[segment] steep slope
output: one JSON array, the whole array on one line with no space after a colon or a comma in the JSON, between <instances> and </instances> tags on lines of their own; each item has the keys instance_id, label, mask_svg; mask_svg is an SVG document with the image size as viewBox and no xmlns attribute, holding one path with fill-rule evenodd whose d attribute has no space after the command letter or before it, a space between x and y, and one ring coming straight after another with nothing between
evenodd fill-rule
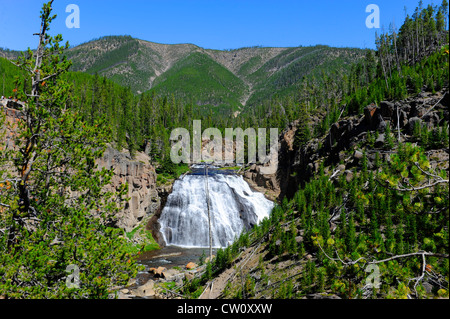
<instances>
[{"instance_id":1,"label":"steep slope","mask_svg":"<svg viewBox=\"0 0 450 319\"><path fill-rule=\"evenodd\" d=\"M349 66L363 57L364 50L347 48L334 48L323 46L285 48L251 47L223 51L206 49L190 44L161 44L132 38L131 36L107 36L80 45L67 50L66 55L73 61L72 71L77 71L104 76L123 86L130 87L134 93L138 94L151 90L160 96L173 94L197 105L204 105L226 107L233 110L241 109L245 106L251 107L275 96L282 96L299 90L300 84L304 78L320 77L323 72L330 75L334 73L344 74L349 71ZM11 59L17 58L19 52L0 49L0 57Z\"/></svg>"},{"instance_id":2,"label":"steep slope","mask_svg":"<svg viewBox=\"0 0 450 319\"><path fill-rule=\"evenodd\" d=\"M73 65L72 70L84 72L92 74L98 73L100 75L105 76L125 86L131 87L134 91L145 90L151 87L149 79L155 76L155 68L151 65L140 63L144 55L140 49L139 42L131 37L105 37L98 40L86 43L71 49L67 53L68 58L73 61Z\"/></svg>"},{"instance_id":3,"label":"steep slope","mask_svg":"<svg viewBox=\"0 0 450 319\"><path fill-rule=\"evenodd\" d=\"M317 77L323 72L330 74L335 72L346 73L352 63L363 57L363 50L347 48L331 48L327 46L299 47L290 48L250 47L224 51L204 49L192 44L161 44L135 39L128 36L109 36L83 44L69 50L68 56L74 61L73 70L102 75L107 77L122 85L129 86L134 92L139 93L152 89L158 95L174 94L198 105L228 106L234 109L258 104L262 101L275 95L281 96L297 90L304 77Z\"/></svg>"},{"instance_id":4,"label":"steep slope","mask_svg":"<svg viewBox=\"0 0 450 319\"><path fill-rule=\"evenodd\" d=\"M172 68L155 80L153 91L159 94L168 95L173 94L178 98L193 102L198 105L210 104L216 106L223 105L230 106L234 109L240 107L240 98L243 94L246 88L246 84L240 79L222 65L214 61L208 55L199 52L195 52L176 63Z\"/></svg>"},{"instance_id":5,"label":"steep slope","mask_svg":"<svg viewBox=\"0 0 450 319\"><path fill-rule=\"evenodd\" d=\"M311 47L304 47L290 48L283 51L255 71L244 75L245 79L249 82L253 83L254 91L247 104L256 104L276 94L281 96L292 91L297 90L304 77L315 77L319 79L322 72L328 74L349 72L350 65L362 58L363 50L344 48L331 48L327 46L315 46Z\"/></svg>"}]
</instances>

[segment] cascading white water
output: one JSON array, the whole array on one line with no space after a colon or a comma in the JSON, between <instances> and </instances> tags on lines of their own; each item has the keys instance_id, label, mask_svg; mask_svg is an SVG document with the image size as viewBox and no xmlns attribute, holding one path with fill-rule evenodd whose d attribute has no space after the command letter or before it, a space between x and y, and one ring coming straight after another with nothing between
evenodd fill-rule
<instances>
[{"instance_id":1,"label":"cascading white water","mask_svg":"<svg viewBox=\"0 0 450 319\"><path fill-rule=\"evenodd\" d=\"M208 176L208 182L212 231L212 246L216 248L229 246L245 229L249 229L269 215L274 205L271 201L267 200L263 194L252 191L250 187L241 176L235 175L214 174ZM175 181L172 192L168 197L167 202L162 212L159 220L161 233L166 244L183 247L209 247L209 230L205 175L187 175L180 179Z\"/></svg>"}]
</instances>

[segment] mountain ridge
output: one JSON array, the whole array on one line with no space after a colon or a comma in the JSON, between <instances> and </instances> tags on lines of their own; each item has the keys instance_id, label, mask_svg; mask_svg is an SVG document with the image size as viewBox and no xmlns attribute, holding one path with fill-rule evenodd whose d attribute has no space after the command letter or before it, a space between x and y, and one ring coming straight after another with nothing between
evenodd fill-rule
<instances>
[{"instance_id":1,"label":"mountain ridge","mask_svg":"<svg viewBox=\"0 0 450 319\"><path fill-rule=\"evenodd\" d=\"M105 36L70 48L65 54L74 62L71 70L104 76L124 86L130 87L135 94L151 91L158 95L172 94L193 104L231 107L234 110L257 104L276 95L282 95L297 89L305 77L312 77L323 72L344 74L348 72L351 64L364 56L364 50L355 48L335 48L324 45L291 47L246 47L229 50L206 49L190 43L178 44L165 44L134 38L130 36ZM16 58L20 52L0 49L0 56L10 59ZM185 74L194 71L198 74L187 78ZM333 63L338 59L343 59L343 63ZM178 75L172 71L174 67L178 68Z\"/></svg>"}]
</instances>

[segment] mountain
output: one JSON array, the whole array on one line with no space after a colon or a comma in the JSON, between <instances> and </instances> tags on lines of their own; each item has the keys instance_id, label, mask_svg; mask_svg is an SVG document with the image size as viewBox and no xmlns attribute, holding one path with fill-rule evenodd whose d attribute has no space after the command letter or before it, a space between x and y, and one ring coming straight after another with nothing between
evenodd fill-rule
<instances>
[{"instance_id":1,"label":"mountain","mask_svg":"<svg viewBox=\"0 0 450 319\"><path fill-rule=\"evenodd\" d=\"M129 36L108 36L85 43L68 50L67 55L73 62L72 70L93 74L97 73L125 86L129 86L135 93L142 93L150 90L159 95L171 95L199 105L229 106L234 109L256 104L275 95L282 96L298 89L303 79L317 76L324 72L328 74L338 73L343 74L349 71L350 65L363 57L365 50L350 48L335 48L323 46L285 48L251 47L225 51L205 49L192 44L161 44L135 39Z\"/></svg>"}]
</instances>

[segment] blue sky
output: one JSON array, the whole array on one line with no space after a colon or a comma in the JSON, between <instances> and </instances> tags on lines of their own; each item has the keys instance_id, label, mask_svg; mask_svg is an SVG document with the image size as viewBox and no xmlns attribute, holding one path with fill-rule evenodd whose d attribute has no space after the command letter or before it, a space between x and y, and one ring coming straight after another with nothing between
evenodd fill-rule
<instances>
[{"instance_id":1,"label":"blue sky","mask_svg":"<svg viewBox=\"0 0 450 319\"><path fill-rule=\"evenodd\" d=\"M53 7L58 17L52 24L50 34L61 33L65 41L75 45L106 35L130 35L137 38L154 42L171 44L180 43L192 43L204 48L219 49L231 49L256 45L278 47L306 46L320 44L342 47L374 48L375 31L380 30L366 28L365 20L370 13L366 13L366 5L375 4L380 8L380 22L387 30L393 21L398 28L405 18L404 7L410 15L419 2L414 0L322 0L318 1L288 0L124 0L55 0ZM37 38L31 35L39 30L39 13L43 0L0 0L0 47L18 50L36 47ZM69 14L65 12L67 4L77 4L80 9L80 29L68 29L65 24L66 18ZM441 0L424 0L424 6L431 4L441 5Z\"/></svg>"}]
</instances>

